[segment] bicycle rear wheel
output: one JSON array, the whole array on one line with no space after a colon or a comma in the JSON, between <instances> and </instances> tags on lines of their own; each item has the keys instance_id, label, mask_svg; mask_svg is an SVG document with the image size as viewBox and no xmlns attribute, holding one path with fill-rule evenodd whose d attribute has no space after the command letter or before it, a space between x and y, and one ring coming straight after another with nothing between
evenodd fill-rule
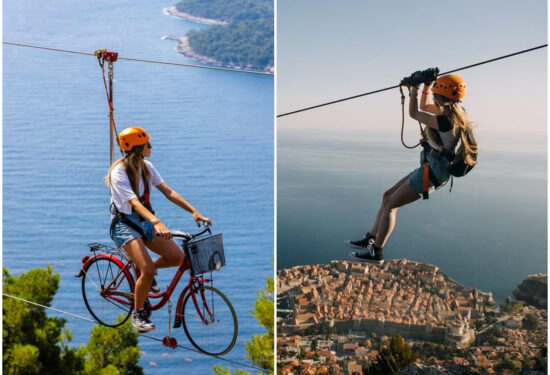
<instances>
[{"instance_id":1,"label":"bicycle rear wheel","mask_svg":"<svg viewBox=\"0 0 550 375\"><path fill-rule=\"evenodd\" d=\"M236 314L233 307L227 297L217 289L210 286L202 285L187 294L184 299L182 310L183 317L182 318L183 328L191 344L203 353L211 355L220 355L228 353L233 347L236 341L238 332L238 324ZM194 302L193 295L196 297L196 306Z\"/></svg>"},{"instance_id":2,"label":"bicycle rear wheel","mask_svg":"<svg viewBox=\"0 0 550 375\"><path fill-rule=\"evenodd\" d=\"M122 269L116 262L109 258L97 257L88 265L82 278L82 294L87 308L93 317L100 323L106 326L115 327L122 325L130 316L133 306L133 293L128 279Z\"/></svg>"}]
</instances>

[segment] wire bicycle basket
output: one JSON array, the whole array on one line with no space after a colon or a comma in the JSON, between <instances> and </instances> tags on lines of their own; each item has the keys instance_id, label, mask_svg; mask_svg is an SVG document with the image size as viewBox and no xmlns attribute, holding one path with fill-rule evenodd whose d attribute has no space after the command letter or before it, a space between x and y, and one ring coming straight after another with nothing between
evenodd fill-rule
<instances>
[{"instance_id":1,"label":"wire bicycle basket","mask_svg":"<svg viewBox=\"0 0 550 375\"><path fill-rule=\"evenodd\" d=\"M226 264L223 243L223 236L221 233L205 237L194 239L183 243L183 248L186 255L189 259L194 274L201 274L218 270Z\"/></svg>"}]
</instances>

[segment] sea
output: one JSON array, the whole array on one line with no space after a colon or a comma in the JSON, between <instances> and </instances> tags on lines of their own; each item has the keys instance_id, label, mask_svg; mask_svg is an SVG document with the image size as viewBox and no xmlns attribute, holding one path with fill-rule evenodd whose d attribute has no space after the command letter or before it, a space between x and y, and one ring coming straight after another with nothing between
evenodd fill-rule
<instances>
[{"instance_id":1,"label":"sea","mask_svg":"<svg viewBox=\"0 0 550 375\"><path fill-rule=\"evenodd\" d=\"M226 266L214 274L215 286L224 292L235 307L239 322L237 346L224 358L250 364L245 357L245 343L264 331L251 314L256 295L274 271L274 166L273 77L249 74L119 60L114 65L114 103L116 124L119 131L128 126L142 126L149 132L153 147L150 159L166 182L213 222L213 231L224 235ZM60 276L59 288L51 305L60 310L90 318L81 296L81 280L76 277L83 257L90 254L86 244L96 242L112 245L109 235L109 192L103 180L109 167L109 120L104 88L97 60L91 56L3 45L3 242L2 264L14 275L50 264ZM23 0L3 3L3 41L93 53L101 48L119 52L118 56L192 64L201 64L176 53L176 43L162 37L184 35L188 30L209 27L167 15L164 10L175 2L134 0L79 2L64 0L45 2ZM140 363L146 374L213 373L212 366L219 363L233 370L238 366L186 350L165 348L157 341L139 338ZM152 204L161 220L171 229L192 232L198 230L190 215L168 201L156 190L152 195ZM49 311L48 315L64 317L73 337L70 345L75 348L88 342L93 324ZM157 328L151 335L160 338L168 335L168 313L166 307L152 314ZM157 281L162 288L170 282L176 269L159 270ZM191 346L180 327L172 333L181 345ZM183 287L179 286L171 297L174 306Z\"/></svg>"},{"instance_id":2,"label":"sea","mask_svg":"<svg viewBox=\"0 0 550 375\"><path fill-rule=\"evenodd\" d=\"M529 147L513 147L516 142L502 134L486 134L479 124L480 155L478 165L467 175L453 180L452 191L450 182L432 194L428 200L419 200L400 209L397 214L396 226L384 249L385 259L406 259L436 265L446 274L465 286L491 292L497 302L502 303L528 275L547 271L547 161L545 123L540 123L541 134L531 137ZM287 129L278 133L277 200L277 222L278 270L306 264L326 264L335 259L351 259L348 254L352 250L344 245L344 241L360 239L372 226L380 205L383 193L412 170L419 167L419 149L409 150L403 147L399 139L400 118L387 124L368 124L367 116L364 121L365 134L350 136L339 130L336 122L332 131L307 132ZM405 141L411 147L418 139L418 126L409 121Z\"/></svg>"}]
</instances>

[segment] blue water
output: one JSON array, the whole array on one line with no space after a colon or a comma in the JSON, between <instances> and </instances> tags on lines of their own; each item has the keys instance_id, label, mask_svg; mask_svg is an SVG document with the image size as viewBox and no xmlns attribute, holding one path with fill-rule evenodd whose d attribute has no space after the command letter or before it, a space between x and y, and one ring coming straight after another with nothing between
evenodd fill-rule
<instances>
[{"instance_id":1,"label":"blue water","mask_svg":"<svg viewBox=\"0 0 550 375\"><path fill-rule=\"evenodd\" d=\"M273 228L273 77L121 61L115 63L115 116L119 130L132 125L144 126L150 134L153 147L151 159L165 180L201 212L213 220L215 232L224 232L227 266L215 274L215 285L229 297L237 311L240 331L237 344L227 358L244 362L244 342L262 331L251 314L256 292L272 274ZM107 104L97 61L92 57L8 46L3 46L3 265L15 274L51 263L62 278L52 306L89 317L81 297L80 280L75 277L89 242L111 243L108 236L109 216L108 212L109 192L102 181L109 165ZM173 2L116 1L75 2L71 1L41 2L24 0L4 3L4 41L34 44L91 52L99 48L115 49L122 56L190 63L197 63L176 53L174 42L160 39L166 35L184 35L187 30L204 26L166 16L162 10ZM147 374L172 374L183 371L211 374L211 367L219 361L195 353L164 348L157 342L140 338L141 364ZM158 192L153 192L152 202L161 220L171 228L192 231L196 227L190 215L170 203ZM92 324L68 317L66 325L74 335L73 346L87 343ZM168 314L166 308L153 314L157 329L153 335L163 338L168 332ZM175 270L160 270L158 280L162 287L169 282ZM174 335L182 345L189 345L181 328ZM172 299L174 304L182 288L178 287Z\"/></svg>"},{"instance_id":2,"label":"blue water","mask_svg":"<svg viewBox=\"0 0 550 375\"><path fill-rule=\"evenodd\" d=\"M506 140L506 135L488 136L480 126L479 139L482 146L478 166L467 176L454 179L454 187L450 194L448 185L435 192L427 201L420 200L401 208L397 215L396 227L385 248L385 257L389 259L404 258L437 265L448 275L467 286L493 292L496 300L502 302L528 274L547 271L547 163L545 135L533 140L529 149L514 149L514 140ZM349 248L344 247L344 240L361 238L372 226L380 204L383 192L419 165L418 149L411 151L400 146L398 128L388 123L386 127L366 124L366 135L346 138L335 125L333 130L306 134L292 130L279 131L278 138L277 240L278 252L277 265L280 269L303 264L327 263L334 259L348 259ZM415 133L411 132L408 143L413 144Z\"/></svg>"}]
</instances>

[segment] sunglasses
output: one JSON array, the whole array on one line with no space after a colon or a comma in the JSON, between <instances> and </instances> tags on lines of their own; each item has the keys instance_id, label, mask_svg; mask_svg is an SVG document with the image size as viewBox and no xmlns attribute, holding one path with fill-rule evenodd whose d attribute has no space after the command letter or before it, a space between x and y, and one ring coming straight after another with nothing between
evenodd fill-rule
<instances>
[{"instance_id":1,"label":"sunglasses","mask_svg":"<svg viewBox=\"0 0 550 375\"><path fill-rule=\"evenodd\" d=\"M147 147L151 149L152 147L151 143L149 141L146 145Z\"/></svg>"}]
</instances>

